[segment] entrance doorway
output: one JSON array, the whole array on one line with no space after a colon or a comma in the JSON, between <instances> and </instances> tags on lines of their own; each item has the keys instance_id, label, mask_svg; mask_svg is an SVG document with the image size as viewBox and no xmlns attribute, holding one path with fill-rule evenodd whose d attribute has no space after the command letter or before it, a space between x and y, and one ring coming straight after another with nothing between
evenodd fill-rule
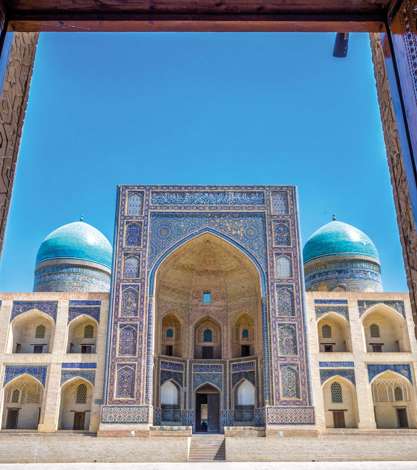
<instances>
[{"instance_id":1,"label":"entrance doorway","mask_svg":"<svg viewBox=\"0 0 417 470\"><path fill-rule=\"evenodd\" d=\"M398 408L396 409L398 426L400 428L408 428L408 420L406 408Z\"/></svg>"},{"instance_id":2,"label":"entrance doorway","mask_svg":"<svg viewBox=\"0 0 417 470\"><path fill-rule=\"evenodd\" d=\"M195 428L196 432L218 433L220 430L220 393L216 388L210 385L205 385L196 391L196 417Z\"/></svg>"},{"instance_id":3,"label":"entrance doorway","mask_svg":"<svg viewBox=\"0 0 417 470\"><path fill-rule=\"evenodd\" d=\"M18 419L19 409L8 409L7 416L6 425L6 429L17 429L18 423Z\"/></svg>"},{"instance_id":4,"label":"entrance doorway","mask_svg":"<svg viewBox=\"0 0 417 470\"><path fill-rule=\"evenodd\" d=\"M333 411L333 415L334 425L335 428L344 428L346 427L345 420L345 412L342 410L336 410L338 411Z\"/></svg>"},{"instance_id":5,"label":"entrance doorway","mask_svg":"<svg viewBox=\"0 0 417 470\"><path fill-rule=\"evenodd\" d=\"M74 412L74 419L73 426L73 430L84 430L85 428L85 412Z\"/></svg>"}]
</instances>

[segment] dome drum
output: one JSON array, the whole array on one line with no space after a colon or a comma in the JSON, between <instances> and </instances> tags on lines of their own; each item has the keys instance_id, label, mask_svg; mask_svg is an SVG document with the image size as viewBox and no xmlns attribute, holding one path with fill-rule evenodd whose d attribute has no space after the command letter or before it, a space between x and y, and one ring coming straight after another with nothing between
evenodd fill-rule
<instances>
[{"instance_id":1,"label":"dome drum","mask_svg":"<svg viewBox=\"0 0 417 470\"><path fill-rule=\"evenodd\" d=\"M353 226L339 221L334 220L320 228L309 238L304 247L303 253L306 289L310 291L327 291L342 290L349 291L378 292L382 291L381 272L378 252L372 240L363 232Z\"/></svg>"},{"instance_id":2,"label":"dome drum","mask_svg":"<svg viewBox=\"0 0 417 470\"><path fill-rule=\"evenodd\" d=\"M87 223L81 221L67 224L51 232L44 240L39 249L36 262L34 285L34 291L47 292L108 292L110 288L112 253L112 248L106 237L96 229Z\"/></svg>"}]
</instances>

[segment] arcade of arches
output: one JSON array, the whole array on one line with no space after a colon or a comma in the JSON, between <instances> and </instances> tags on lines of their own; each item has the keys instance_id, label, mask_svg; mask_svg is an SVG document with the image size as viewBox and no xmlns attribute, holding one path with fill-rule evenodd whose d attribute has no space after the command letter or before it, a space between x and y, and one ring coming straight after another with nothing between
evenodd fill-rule
<instances>
[{"instance_id":1,"label":"arcade of arches","mask_svg":"<svg viewBox=\"0 0 417 470\"><path fill-rule=\"evenodd\" d=\"M210 234L204 234L186 243L169 256L160 267L156 280L156 325L155 332L156 367L160 370L155 376L155 407L161 411L161 422L174 422L180 420L181 412L191 411L196 420L194 424L197 430L219 430L219 409L232 409L236 419L251 423L254 418L254 408L259 403L260 395L255 391L260 390L259 375L255 370L262 357L262 329L260 284L258 272L249 258L227 242ZM233 379L227 388L216 374L228 370L230 364L249 360L255 364L255 368L243 382L235 383ZM167 370L168 358L171 362L175 357L179 365L177 371ZM178 372L192 369L190 384L186 382L185 375Z\"/></svg>"}]
</instances>

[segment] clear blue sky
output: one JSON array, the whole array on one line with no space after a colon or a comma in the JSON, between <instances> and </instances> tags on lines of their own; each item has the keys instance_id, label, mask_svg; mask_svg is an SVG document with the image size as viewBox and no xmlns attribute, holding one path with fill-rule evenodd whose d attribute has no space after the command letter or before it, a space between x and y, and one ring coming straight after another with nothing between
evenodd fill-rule
<instances>
[{"instance_id":1,"label":"clear blue sky","mask_svg":"<svg viewBox=\"0 0 417 470\"><path fill-rule=\"evenodd\" d=\"M406 290L406 285L375 89L368 36L364 34L351 35L349 55L344 60L332 58L334 34L81 34L50 34L41 34L37 55L0 272L0 289L6 291L31 291L36 251L43 238L56 227L78 219L80 215L112 239L116 184L295 184L299 189L303 241L335 213L339 219L361 228L374 240L380 252L385 290Z\"/></svg>"}]
</instances>

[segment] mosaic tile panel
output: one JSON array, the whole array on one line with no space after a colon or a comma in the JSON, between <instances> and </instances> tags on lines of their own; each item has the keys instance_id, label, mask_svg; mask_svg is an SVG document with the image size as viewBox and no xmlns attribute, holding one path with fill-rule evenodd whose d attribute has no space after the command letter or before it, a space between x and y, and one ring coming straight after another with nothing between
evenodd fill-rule
<instances>
[{"instance_id":1,"label":"mosaic tile panel","mask_svg":"<svg viewBox=\"0 0 417 470\"><path fill-rule=\"evenodd\" d=\"M314 407L277 407L267 406L266 409L266 423L272 425L279 425L283 424L290 425L314 424L315 422Z\"/></svg>"},{"instance_id":2,"label":"mosaic tile panel","mask_svg":"<svg viewBox=\"0 0 417 470\"><path fill-rule=\"evenodd\" d=\"M36 309L50 316L56 321L57 310L58 306L58 301L14 301L12 306L11 321L19 315L27 312L31 310Z\"/></svg>"},{"instance_id":3,"label":"mosaic tile panel","mask_svg":"<svg viewBox=\"0 0 417 470\"><path fill-rule=\"evenodd\" d=\"M100 321L100 315L101 301L83 301L75 300L77 301L70 300L69 302L68 323L79 316L84 315L89 316L93 318L98 322Z\"/></svg>"},{"instance_id":4,"label":"mosaic tile panel","mask_svg":"<svg viewBox=\"0 0 417 470\"><path fill-rule=\"evenodd\" d=\"M381 304L388 306L395 310L405 317L405 308L403 300L358 300L358 306L360 315L364 314L368 309L376 305Z\"/></svg>"},{"instance_id":5,"label":"mosaic tile panel","mask_svg":"<svg viewBox=\"0 0 417 470\"><path fill-rule=\"evenodd\" d=\"M324 306L316 305L315 308L316 317L318 318L328 313L336 313L341 315L348 320L349 320L349 311L347 306L334 305L332 306L328 305Z\"/></svg>"},{"instance_id":6,"label":"mosaic tile panel","mask_svg":"<svg viewBox=\"0 0 417 470\"><path fill-rule=\"evenodd\" d=\"M46 380L47 370L47 366L38 366L18 365L12 366L14 365L6 365L3 385L5 385L14 379L21 375L26 374L33 376L35 378L45 386Z\"/></svg>"},{"instance_id":7,"label":"mosaic tile panel","mask_svg":"<svg viewBox=\"0 0 417 470\"><path fill-rule=\"evenodd\" d=\"M272 191L271 194L271 211L273 215L288 215L289 211L289 204L288 195L287 191Z\"/></svg>"},{"instance_id":8,"label":"mosaic tile panel","mask_svg":"<svg viewBox=\"0 0 417 470\"><path fill-rule=\"evenodd\" d=\"M135 398L135 386L136 372L136 368L134 364L117 364L117 383L116 394L117 398Z\"/></svg>"},{"instance_id":9,"label":"mosaic tile panel","mask_svg":"<svg viewBox=\"0 0 417 470\"><path fill-rule=\"evenodd\" d=\"M409 364L368 364L367 369L368 367L368 374L369 382L371 382L375 376L383 372L388 371L392 371L400 374L407 378L413 384L411 369Z\"/></svg>"},{"instance_id":10,"label":"mosaic tile panel","mask_svg":"<svg viewBox=\"0 0 417 470\"><path fill-rule=\"evenodd\" d=\"M345 378L354 384L355 384L355 373L354 369L343 368L341 369L320 369L320 379L322 384L327 380L332 377L337 376L337 375Z\"/></svg>"},{"instance_id":11,"label":"mosaic tile panel","mask_svg":"<svg viewBox=\"0 0 417 470\"><path fill-rule=\"evenodd\" d=\"M148 406L137 406L126 405L122 406L103 406L101 412L101 422L106 423L136 424L141 424L148 423L149 419L149 410Z\"/></svg>"},{"instance_id":12,"label":"mosaic tile panel","mask_svg":"<svg viewBox=\"0 0 417 470\"><path fill-rule=\"evenodd\" d=\"M87 380L94 385L95 383L95 371L93 370L61 370L61 385L65 384L64 383L77 377L79 377L83 378Z\"/></svg>"},{"instance_id":13,"label":"mosaic tile panel","mask_svg":"<svg viewBox=\"0 0 417 470\"><path fill-rule=\"evenodd\" d=\"M69 369L96 369L96 363L62 363L62 368Z\"/></svg>"},{"instance_id":14,"label":"mosaic tile panel","mask_svg":"<svg viewBox=\"0 0 417 470\"><path fill-rule=\"evenodd\" d=\"M278 326L279 353L279 354L284 356L289 355L297 355L297 333L295 324L282 324Z\"/></svg>"},{"instance_id":15,"label":"mosaic tile panel","mask_svg":"<svg viewBox=\"0 0 417 470\"><path fill-rule=\"evenodd\" d=\"M137 352L137 338L138 332L137 325L133 324L127 324L119 323L119 345L118 354L121 356L135 356Z\"/></svg>"},{"instance_id":16,"label":"mosaic tile panel","mask_svg":"<svg viewBox=\"0 0 417 470\"><path fill-rule=\"evenodd\" d=\"M194 206L209 205L221 206L252 205L265 205L265 198L263 192L249 191L152 191L151 196L151 204L163 206L167 205L182 206Z\"/></svg>"},{"instance_id":17,"label":"mosaic tile panel","mask_svg":"<svg viewBox=\"0 0 417 470\"><path fill-rule=\"evenodd\" d=\"M353 368L354 366L354 362L348 361L333 361L331 362L319 362L319 367L328 368L337 367L335 368L342 367Z\"/></svg>"},{"instance_id":18,"label":"mosaic tile panel","mask_svg":"<svg viewBox=\"0 0 417 470\"><path fill-rule=\"evenodd\" d=\"M273 235L274 245L277 246L287 247L291 246L291 234L289 222L279 221L281 222L273 222Z\"/></svg>"}]
</instances>

